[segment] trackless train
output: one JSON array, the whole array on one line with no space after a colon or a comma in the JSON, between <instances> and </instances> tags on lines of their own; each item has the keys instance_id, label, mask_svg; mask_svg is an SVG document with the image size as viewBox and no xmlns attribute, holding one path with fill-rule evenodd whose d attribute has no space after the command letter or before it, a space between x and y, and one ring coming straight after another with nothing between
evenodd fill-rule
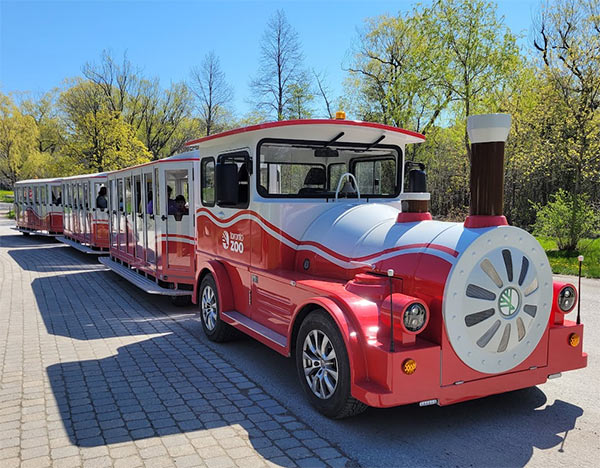
<instances>
[{"instance_id":1,"label":"trackless train","mask_svg":"<svg viewBox=\"0 0 600 468\"><path fill-rule=\"evenodd\" d=\"M189 151L144 165L103 174L45 181L24 181L16 184L17 225L22 230L58 231L58 221L45 225L48 214L58 213L66 238L94 253L107 253L100 261L147 292L198 304L200 322L209 340L226 341L239 329L285 356L293 356L301 385L314 407L334 419L357 414L368 406L387 407L412 403L444 405L540 384L564 371L587 366L587 354L582 351L583 325L564 318L575 306L578 297L574 285L554 282L548 260L540 244L528 232L508 225L502 213L504 145L510 128L510 115L492 114L469 117L468 128L472 146L470 214L462 224L432 220L423 169L404 162L405 146L425 141L422 135L394 127L345 119L284 121L238 129L188 142Z\"/></svg>"}]
</instances>

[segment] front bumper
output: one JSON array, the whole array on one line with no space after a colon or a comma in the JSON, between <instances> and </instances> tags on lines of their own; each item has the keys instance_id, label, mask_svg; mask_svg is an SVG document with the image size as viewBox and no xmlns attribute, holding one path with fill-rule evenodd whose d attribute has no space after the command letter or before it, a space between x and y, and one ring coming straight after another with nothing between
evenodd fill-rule
<instances>
[{"instance_id":1,"label":"front bumper","mask_svg":"<svg viewBox=\"0 0 600 468\"><path fill-rule=\"evenodd\" d=\"M471 380L461 383L441 386L441 377L442 351L441 346L418 340L417 345L405 348L398 347L396 352L391 353L380 346L371 348L367 354L367 361L369 372L369 379L353 383L351 395L370 406L377 407L390 407L436 399L438 404L442 406L542 384L553 374L586 367L587 363L587 354L582 351L583 343L583 324L578 325L566 319L564 325L554 325L548 331L548 349L546 365L523 370L494 375L480 374L481 378ZM405 374L402 370L403 361L410 358L417 362L417 370L411 375ZM574 347L569 344L569 338L574 332L581 338L578 345Z\"/></svg>"}]
</instances>

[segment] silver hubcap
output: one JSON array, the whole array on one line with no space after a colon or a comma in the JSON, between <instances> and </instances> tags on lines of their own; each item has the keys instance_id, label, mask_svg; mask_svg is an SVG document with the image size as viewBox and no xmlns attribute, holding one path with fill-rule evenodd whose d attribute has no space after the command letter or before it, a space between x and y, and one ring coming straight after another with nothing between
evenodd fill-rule
<instances>
[{"instance_id":1,"label":"silver hubcap","mask_svg":"<svg viewBox=\"0 0 600 468\"><path fill-rule=\"evenodd\" d=\"M216 324L217 316L217 307L216 296L211 286L206 286L202 292L201 305L201 309L203 322L207 329L211 331L215 328Z\"/></svg>"},{"instance_id":2,"label":"silver hubcap","mask_svg":"<svg viewBox=\"0 0 600 468\"><path fill-rule=\"evenodd\" d=\"M327 336L321 330L312 330L305 338L303 346L303 368L306 380L313 393L318 397L322 399L330 398L334 393L337 386L338 376L338 364L336 354L332 344Z\"/></svg>"}]
</instances>

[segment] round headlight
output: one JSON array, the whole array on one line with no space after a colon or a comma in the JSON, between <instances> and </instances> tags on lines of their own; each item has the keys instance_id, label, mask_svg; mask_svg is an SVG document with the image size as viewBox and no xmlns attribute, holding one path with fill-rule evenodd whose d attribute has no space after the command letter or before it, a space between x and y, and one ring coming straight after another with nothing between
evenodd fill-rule
<instances>
[{"instance_id":1,"label":"round headlight","mask_svg":"<svg viewBox=\"0 0 600 468\"><path fill-rule=\"evenodd\" d=\"M560 292L558 300L558 305L561 311L568 312L572 309L575 304L576 297L576 293L573 287L569 286L565 286Z\"/></svg>"},{"instance_id":2,"label":"round headlight","mask_svg":"<svg viewBox=\"0 0 600 468\"><path fill-rule=\"evenodd\" d=\"M406 329L411 332L416 332L422 329L426 322L427 317L427 313L425 308L422 304L418 303L413 303L405 310L403 318L403 322Z\"/></svg>"}]
</instances>

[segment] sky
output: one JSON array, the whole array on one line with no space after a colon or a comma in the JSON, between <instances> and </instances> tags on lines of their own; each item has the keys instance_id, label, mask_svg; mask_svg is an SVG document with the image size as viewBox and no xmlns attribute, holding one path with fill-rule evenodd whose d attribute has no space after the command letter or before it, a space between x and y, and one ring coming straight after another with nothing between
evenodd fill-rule
<instances>
[{"instance_id":1,"label":"sky","mask_svg":"<svg viewBox=\"0 0 600 468\"><path fill-rule=\"evenodd\" d=\"M130 1L22 1L0 0L0 89L3 93L22 92L42 93L64 84L65 79L81 75L81 68L87 62L98 62L104 49L109 50L117 59L125 52L132 63L142 69L145 77L159 77L162 87L169 87L171 83L187 80L191 68L200 64L206 53L213 50L219 58L227 80L234 89L233 113L240 118L251 109L248 83L258 70L260 40L269 17L278 9L283 9L289 22L298 33L307 67L326 74L327 82L334 96L341 96L350 50L366 17L411 10L418 2L405 0L387 1L344 0L214 1ZM527 47L532 19L540 0L506 0L497 2L499 15L504 16L506 25L516 34L522 34L521 45Z\"/></svg>"}]
</instances>

